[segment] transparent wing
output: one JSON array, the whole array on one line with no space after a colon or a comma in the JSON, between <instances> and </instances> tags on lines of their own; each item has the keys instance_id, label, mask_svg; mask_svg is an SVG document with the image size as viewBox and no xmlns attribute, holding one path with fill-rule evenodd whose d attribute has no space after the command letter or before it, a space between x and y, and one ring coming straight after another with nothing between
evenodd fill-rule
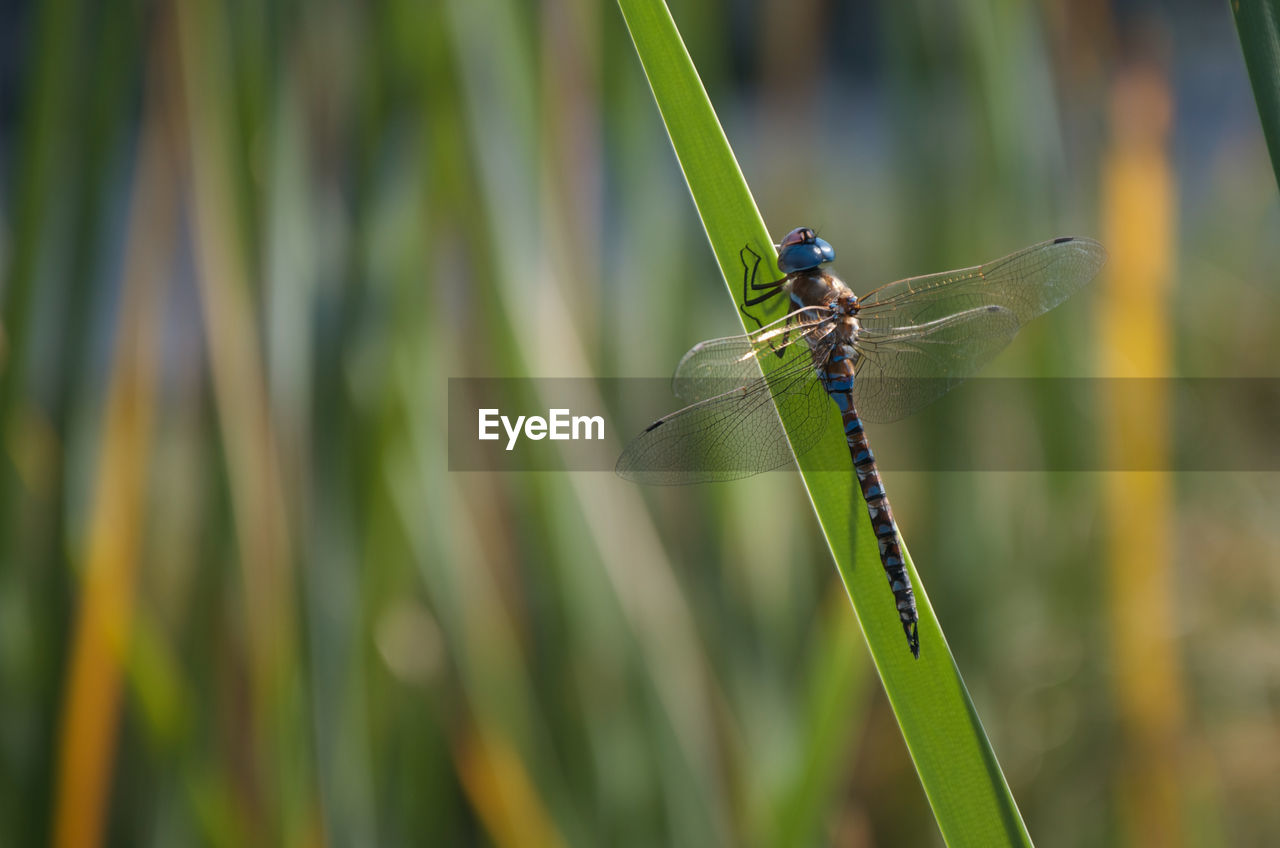
<instances>
[{"instance_id":1,"label":"transparent wing","mask_svg":"<svg viewBox=\"0 0 1280 848\"><path fill-rule=\"evenodd\" d=\"M670 485L737 479L784 466L816 444L837 408L827 397L816 375L809 350L793 349L786 362L771 374L769 382L758 376L744 384L721 391L654 422L626 446L615 468L620 476L640 483ZM835 340L828 338L814 354L821 361L828 356ZM779 419L779 411L794 425L790 440Z\"/></svg>"},{"instance_id":2,"label":"transparent wing","mask_svg":"<svg viewBox=\"0 0 1280 848\"><path fill-rule=\"evenodd\" d=\"M882 330L861 328L855 339L855 346L860 353L854 385L854 403L862 418L874 422L890 422L909 415L940 397L979 369L1012 340L1020 326L1019 318L1007 308L993 305L976 308L910 327Z\"/></svg>"},{"instance_id":3,"label":"transparent wing","mask_svg":"<svg viewBox=\"0 0 1280 848\"><path fill-rule=\"evenodd\" d=\"M688 351L677 366L672 382L673 393L679 398L690 403L713 397L735 387L744 385L760 377L756 355L773 356L800 341L816 341L827 338L834 328L831 310L825 307L807 307L795 311L750 334L708 340L701 342Z\"/></svg>"},{"instance_id":4,"label":"transparent wing","mask_svg":"<svg viewBox=\"0 0 1280 848\"><path fill-rule=\"evenodd\" d=\"M859 333L855 342L861 354L855 386L855 403L863 418L875 422L893 421L911 414L941 396L976 371L1010 342L1021 325L1054 307L1088 283L1104 265L1107 254L1100 244L1089 239L1063 238L1034 245L983 265L893 282L858 298Z\"/></svg>"},{"instance_id":5,"label":"transparent wing","mask_svg":"<svg viewBox=\"0 0 1280 848\"><path fill-rule=\"evenodd\" d=\"M858 319L864 328L879 331L925 325L950 315L989 305L1000 306L1012 313L1020 325L1056 306L1091 280L1106 262L1106 252L1100 244L1090 239L1068 237L1033 245L984 265L901 280L886 285L859 297Z\"/></svg>"}]
</instances>

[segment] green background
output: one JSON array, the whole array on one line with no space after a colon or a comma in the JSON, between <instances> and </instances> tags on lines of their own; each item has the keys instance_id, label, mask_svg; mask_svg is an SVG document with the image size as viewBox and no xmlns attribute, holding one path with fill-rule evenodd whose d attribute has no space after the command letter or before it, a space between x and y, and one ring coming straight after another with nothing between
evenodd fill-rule
<instances>
[{"instance_id":1,"label":"green background","mask_svg":"<svg viewBox=\"0 0 1280 848\"><path fill-rule=\"evenodd\" d=\"M6 7L0 38L0 319L0 829L13 844L758 844L929 845L941 840L798 476L777 473L727 485L649 491L602 473L450 474L444 408L449 377L661 377L692 343L739 327L617 7L594 2L145 3L56 1ZM971 264L1059 234L1097 237L1112 253L1105 277L1023 333L988 373L1024 376L1264 376L1276 373L1280 204L1228 6L980 3L672 3L673 14L773 237L806 223L837 247L840 273L858 291L897 277ZM868 428L913 558L1032 837L1041 845L1266 844L1280 840L1280 674L1275 473L905 472L965 448L982 410L962 408L957 420ZM1058 453L1160 451L1173 423L1194 428L1196 409L1158 408L1139 433L1061 428L1061 398L1033 391L1013 413L1033 419L1047 465ZM606 398L617 417L653 415L622 396Z\"/></svg>"}]
</instances>

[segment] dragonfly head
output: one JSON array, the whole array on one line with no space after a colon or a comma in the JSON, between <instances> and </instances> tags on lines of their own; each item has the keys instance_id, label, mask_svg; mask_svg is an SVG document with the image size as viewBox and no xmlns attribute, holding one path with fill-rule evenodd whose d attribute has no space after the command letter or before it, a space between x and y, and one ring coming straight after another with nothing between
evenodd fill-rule
<instances>
[{"instance_id":1,"label":"dragonfly head","mask_svg":"<svg viewBox=\"0 0 1280 848\"><path fill-rule=\"evenodd\" d=\"M785 236L779 246L778 268L786 274L812 269L834 260L835 256L834 250L830 244L817 236L812 228L802 227L793 230Z\"/></svg>"}]
</instances>

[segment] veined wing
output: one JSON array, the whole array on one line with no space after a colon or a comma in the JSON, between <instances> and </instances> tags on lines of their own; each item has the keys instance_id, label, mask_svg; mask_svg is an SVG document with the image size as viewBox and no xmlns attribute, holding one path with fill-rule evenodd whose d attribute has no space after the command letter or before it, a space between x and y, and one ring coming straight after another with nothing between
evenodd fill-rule
<instances>
[{"instance_id":1,"label":"veined wing","mask_svg":"<svg viewBox=\"0 0 1280 848\"><path fill-rule=\"evenodd\" d=\"M940 397L979 369L1011 341L1020 326L1019 318L1004 306L988 305L949 315L923 324L885 329L860 328L855 338L855 345L860 354L854 385L854 403L862 418L874 422L887 422L906 417Z\"/></svg>"},{"instance_id":2,"label":"veined wing","mask_svg":"<svg viewBox=\"0 0 1280 848\"><path fill-rule=\"evenodd\" d=\"M1014 315L1020 325L1056 306L1091 280L1106 261L1106 251L1098 242L1088 239L1067 237L1037 244L983 265L896 281L859 297L858 319L864 328L880 331L928 324L946 316L989 305L1002 307Z\"/></svg>"},{"instance_id":3,"label":"veined wing","mask_svg":"<svg viewBox=\"0 0 1280 848\"><path fill-rule=\"evenodd\" d=\"M731 480L784 466L816 444L836 409L821 386L809 355L796 354L767 380L758 376L742 385L701 400L654 422L626 446L615 468L621 477L643 483L664 485ZM817 357L824 359L835 342L833 338L818 347ZM789 438L781 423L779 412L793 425Z\"/></svg>"},{"instance_id":4,"label":"veined wing","mask_svg":"<svg viewBox=\"0 0 1280 848\"><path fill-rule=\"evenodd\" d=\"M760 378L760 371L757 362L757 354L770 356L784 351L800 341L817 341L826 338L834 329L831 310L825 307L807 307L795 311L749 334L708 340L698 343L684 355L677 367L672 382L672 388L677 397L690 403L710 398ZM806 354L803 358L807 368L812 369L811 360Z\"/></svg>"}]
</instances>

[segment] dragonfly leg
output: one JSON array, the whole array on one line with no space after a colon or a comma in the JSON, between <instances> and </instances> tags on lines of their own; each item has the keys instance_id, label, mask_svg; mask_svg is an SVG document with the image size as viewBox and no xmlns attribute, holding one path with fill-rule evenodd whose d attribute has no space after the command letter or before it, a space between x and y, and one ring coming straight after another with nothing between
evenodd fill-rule
<instances>
[{"instance_id":1,"label":"dragonfly leg","mask_svg":"<svg viewBox=\"0 0 1280 848\"><path fill-rule=\"evenodd\" d=\"M740 309L744 315L748 317L757 324L758 328L763 326L762 322L754 315L747 311L747 307L754 306L765 302L783 292L786 278L758 285L755 280L762 257L754 252L748 245L744 245L740 253L740 259L744 269L743 276L742 305ZM749 295L749 290L762 291L767 292L754 298ZM751 261L747 261L750 255Z\"/></svg>"},{"instance_id":2,"label":"dragonfly leg","mask_svg":"<svg viewBox=\"0 0 1280 848\"><path fill-rule=\"evenodd\" d=\"M762 257L754 252L748 245L744 245L740 253L740 259L744 267L744 272L748 269L748 262L742 255L746 254L752 257L750 272L751 281L750 288L756 290L774 289L786 283L787 277L777 280L759 284L754 281ZM744 286L746 282L746 274L744 273ZM744 287L744 299L747 294Z\"/></svg>"},{"instance_id":3,"label":"dragonfly leg","mask_svg":"<svg viewBox=\"0 0 1280 848\"><path fill-rule=\"evenodd\" d=\"M753 306L764 302L784 292L784 290L779 288L759 296L744 301L744 306Z\"/></svg>"},{"instance_id":4,"label":"dragonfly leg","mask_svg":"<svg viewBox=\"0 0 1280 848\"><path fill-rule=\"evenodd\" d=\"M782 345L779 347L773 347L773 351L778 358L782 358L785 354L785 348L789 342L789 336L790 330L795 320L796 313L794 307L787 315L784 325L784 331L781 336Z\"/></svg>"}]
</instances>

